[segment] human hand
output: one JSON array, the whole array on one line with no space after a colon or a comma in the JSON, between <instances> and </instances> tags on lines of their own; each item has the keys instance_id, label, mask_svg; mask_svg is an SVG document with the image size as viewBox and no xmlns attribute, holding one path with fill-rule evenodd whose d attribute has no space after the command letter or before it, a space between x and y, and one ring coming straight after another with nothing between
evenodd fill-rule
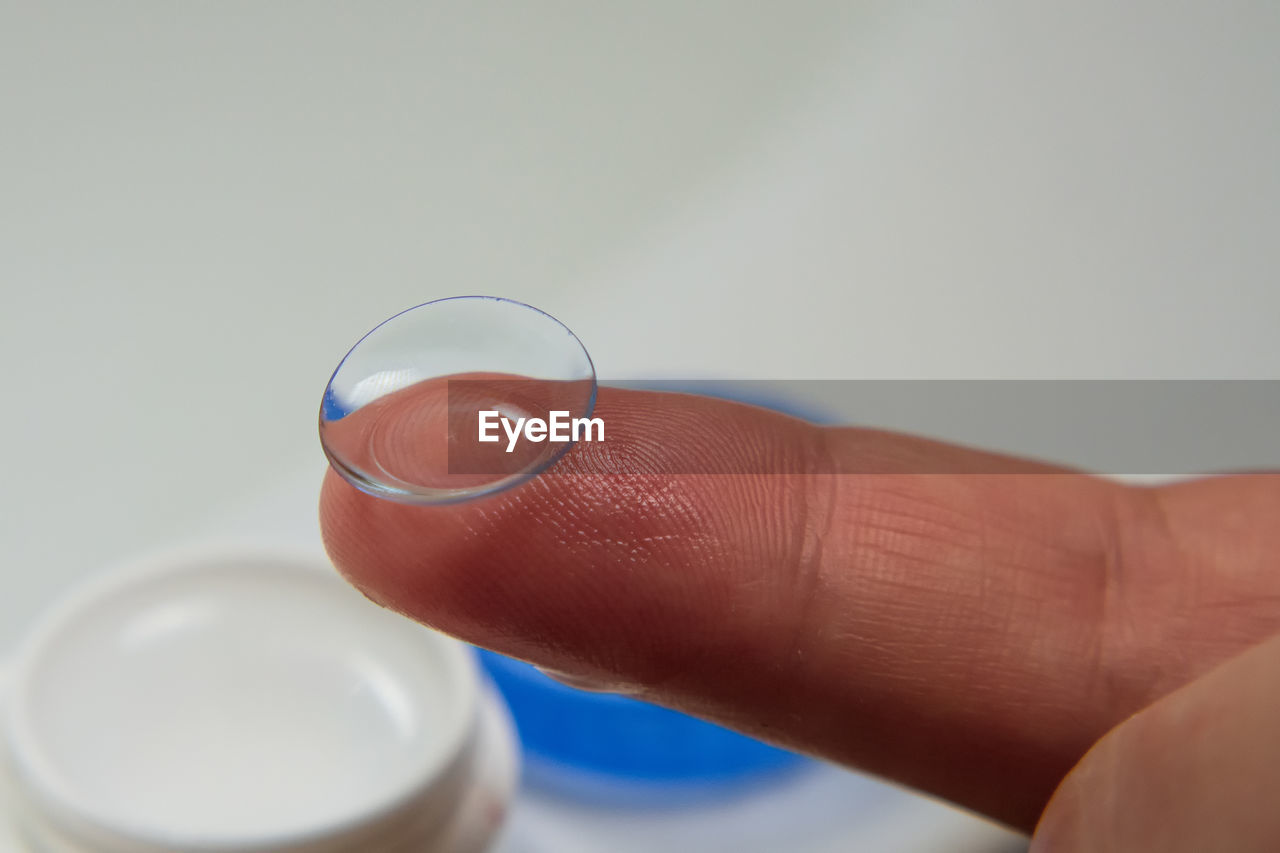
<instances>
[{"instance_id":1,"label":"human hand","mask_svg":"<svg viewBox=\"0 0 1280 853\"><path fill-rule=\"evenodd\" d=\"M765 739L911 785L1030 831L1056 787L1100 738L1053 799L1036 842L1050 851L1280 850L1280 823L1272 800L1280 774L1280 640L1259 646L1280 629L1280 478L1270 475L1228 476L1155 488L1130 487L1035 463L869 430L822 428L760 409L704 398L602 389L596 412L609 425L607 442L580 445L537 480L480 501L419 508L369 498L329 472L320 509L326 544L338 570L375 601L436 628L561 674L697 714ZM760 459L789 474L668 472L761 470Z\"/></svg>"}]
</instances>

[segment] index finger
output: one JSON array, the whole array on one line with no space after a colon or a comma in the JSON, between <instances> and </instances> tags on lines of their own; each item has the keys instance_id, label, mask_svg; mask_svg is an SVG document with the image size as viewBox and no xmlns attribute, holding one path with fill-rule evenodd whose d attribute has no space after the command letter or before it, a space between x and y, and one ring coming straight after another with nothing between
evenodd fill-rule
<instances>
[{"instance_id":1,"label":"index finger","mask_svg":"<svg viewBox=\"0 0 1280 853\"><path fill-rule=\"evenodd\" d=\"M1150 700L1163 682L1144 676L1144 631L1124 635L1107 627L1157 616L1117 608L1113 571L1158 536L1144 492L1032 463L905 437L854 429L825 429L764 410L706 398L602 389L597 410L610 431L604 444L580 444L549 472L520 487L479 501L443 507L412 507L369 498L330 473L321 499L325 541L336 566L373 600L469 641L555 670L613 685L784 745L816 753L920 788L1029 829L1060 778L1100 734ZM1168 655L1188 671L1168 673L1174 683L1200 669L1196 657L1178 649Z\"/></svg>"}]
</instances>

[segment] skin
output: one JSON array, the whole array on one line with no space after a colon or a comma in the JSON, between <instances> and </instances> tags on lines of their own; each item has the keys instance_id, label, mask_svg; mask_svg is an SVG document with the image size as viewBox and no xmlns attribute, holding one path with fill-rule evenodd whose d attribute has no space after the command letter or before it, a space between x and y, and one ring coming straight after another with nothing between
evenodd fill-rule
<instances>
[{"instance_id":1,"label":"skin","mask_svg":"<svg viewBox=\"0 0 1280 853\"><path fill-rule=\"evenodd\" d=\"M753 407L690 396L602 389L596 412L606 422L606 442L578 445L546 475L493 497L450 506L413 507L367 497L330 472L322 489L321 516L326 547L342 574L374 601L467 641L530 661L573 682L626 692L726 724L758 737L911 785L1030 832L1039 852L1280 850L1280 824L1240 816L1277 812L1261 799L1280 779L1280 642L1265 643L1280 630L1280 476L1265 474L1218 477L1156 488L1129 487L1062 469L893 434L820 427Z\"/></svg>"}]
</instances>

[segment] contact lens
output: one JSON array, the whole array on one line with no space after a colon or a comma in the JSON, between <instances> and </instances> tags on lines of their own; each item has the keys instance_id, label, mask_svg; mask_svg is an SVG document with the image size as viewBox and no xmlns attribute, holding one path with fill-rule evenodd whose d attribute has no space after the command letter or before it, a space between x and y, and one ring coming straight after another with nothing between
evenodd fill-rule
<instances>
[{"instance_id":1,"label":"contact lens","mask_svg":"<svg viewBox=\"0 0 1280 853\"><path fill-rule=\"evenodd\" d=\"M393 316L362 337L340 362L324 391L319 424L321 444L334 469L355 487L371 495L412 504L441 504L475 498L520 484L552 466L579 438L591 436L597 377L585 347L567 327L548 314L523 303L498 297L462 296L427 302Z\"/></svg>"}]
</instances>

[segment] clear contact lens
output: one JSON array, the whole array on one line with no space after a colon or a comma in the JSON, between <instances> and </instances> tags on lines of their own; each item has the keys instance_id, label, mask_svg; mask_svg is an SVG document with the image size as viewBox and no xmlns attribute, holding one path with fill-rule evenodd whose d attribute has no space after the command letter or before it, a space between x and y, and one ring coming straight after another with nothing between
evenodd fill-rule
<instances>
[{"instance_id":1,"label":"clear contact lens","mask_svg":"<svg viewBox=\"0 0 1280 853\"><path fill-rule=\"evenodd\" d=\"M528 305L499 297L463 296L425 303L391 317L364 336L344 357L326 387L320 413L320 441L333 467L353 485L371 495L414 504L448 503L486 495L522 483L549 467L583 436L590 437L590 419L596 396L596 377L590 357L578 338L554 317Z\"/></svg>"}]
</instances>

